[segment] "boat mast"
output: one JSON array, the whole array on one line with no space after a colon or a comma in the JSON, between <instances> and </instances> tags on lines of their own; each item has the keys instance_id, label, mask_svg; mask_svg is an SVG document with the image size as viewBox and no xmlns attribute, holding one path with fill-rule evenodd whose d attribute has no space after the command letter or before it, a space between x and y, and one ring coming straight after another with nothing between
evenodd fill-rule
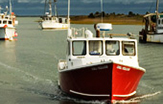
<instances>
[{"instance_id":1,"label":"boat mast","mask_svg":"<svg viewBox=\"0 0 163 104\"><path fill-rule=\"evenodd\" d=\"M51 0L49 0L49 8L50 16L52 16L52 9L51 4Z\"/></svg>"},{"instance_id":2,"label":"boat mast","mask_svg":"<svg viewBox=\"0 0 163 104\"><path fill-rule=\"evenodd\" d=\"M2 7L0 5L0 12L1 14Z\"/></svg>"},{"instance_id":3,"label":"boat mast","mask_svg":"<svg viewBox=\"0 0 163 104\"><path fill-rule=\"evenodd\" d=\"M158 13L159 4L159 0L157 0L156 7L156 12Z\"/></svg>"},{"instance_id":4,"label":"boat mast","mask_svg":"<svg viewBox=\"0 0 163 104\"><path fill-rule=\"evenodd\" d=\"M103 0L101 0L101 23L103 23Z\"/></svg>"},{"instance_id":5,"label":"boat mast","mask_svg":"<svg viewBox=\"0 0 163 104\"><path fill-rule=\"evenodd\" d=\"M46 10L47 0L45 0L44 10L44 14L46 14Z\"/></svg>"},{"instance_id":6,"label":"boat mast","mask_svg":"<svg viewBox=\"0 0 163 104\"><path fill-rule=\"evenodd\" d=\"M159 0L157 0L156 3L156 12L155 10L156 15L156 19L160 18L159 17L159 13L158 15L159 11L158 13L159 4Z\"/></svg>"},{"instance_id":7,"label":"boat mast","mask_svg":"<svg viewBox=\"0 0 163 104\"><path fill-rule=\"evenodd\" d=\"M10 15L12 12L12 5L11 0L9 1L10 11Z\"/></svg>"},{"instance_id":8,"label":"boat mast","mask_svg":"<svg viewBox=\"0 0 163 104\"><path fill-rule=\"evenodd\" d=\"M57 8L56 3L57 0L54 0L55 5L54 3L55 9L55 16L58 16Z\"/></svg>"},{"instance_id":9,"label":"boat mast","mask_svg":"<svg viewBox=\"0 0 163 104\"><path fill-rule=\"evenodd\" d=\"M69 34L70 26L70 0L68 0L68 32Z\"/></svg>"}]
</instances>

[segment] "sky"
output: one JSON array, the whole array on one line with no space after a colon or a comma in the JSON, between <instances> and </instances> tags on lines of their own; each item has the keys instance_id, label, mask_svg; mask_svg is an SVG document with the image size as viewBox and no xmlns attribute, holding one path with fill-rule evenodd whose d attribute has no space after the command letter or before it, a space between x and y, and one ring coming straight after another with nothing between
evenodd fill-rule
<instances>
[{"instance_id":1,"label":"sky","mask_svg":"<svg viewBox=\"0 0 163 104\"><path fill-rule=\"evenodd\" d=\"M156 0L103 0L103 9L105 13L111 13L115 12L117 14L119 13L128 14L131 10L133 13L144 14L147 12L155 12L156 4ZM32 15L36 16L39 15L44 15L45 0L12 0L13 12L15 12L16 15L23 15L21 16ZM71 9L70 14L73 15L88 15L91 13L100 12L101 10L101 0L71 0ZM68 8L67 4L68 0L57 0L56 6L57 4L58 15L67 15L67 8ZM8 6L8 0L0 0L0 5L3 9L4 10L6 6L7 4ZM161 4L162 6L163 4L163 0L159 2L159 12L162 12L163 10L163 6L161 8Z\"/></svg>"}]
</instances>

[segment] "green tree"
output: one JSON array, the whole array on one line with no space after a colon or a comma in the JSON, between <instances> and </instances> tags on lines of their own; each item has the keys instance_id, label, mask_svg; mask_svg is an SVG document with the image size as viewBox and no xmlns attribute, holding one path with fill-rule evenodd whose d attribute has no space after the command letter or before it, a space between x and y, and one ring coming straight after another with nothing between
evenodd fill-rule
<instances>
[{"instance_id":1,"label":"green tree","mask_svg":"<svg viewBox=\"0 0 163 104\"><path fill-rule=\"evenodd\" d=\"M87 16L90 18L95 18L94 14L92 13L91 13Z\"/></svg>"}]
</instances>

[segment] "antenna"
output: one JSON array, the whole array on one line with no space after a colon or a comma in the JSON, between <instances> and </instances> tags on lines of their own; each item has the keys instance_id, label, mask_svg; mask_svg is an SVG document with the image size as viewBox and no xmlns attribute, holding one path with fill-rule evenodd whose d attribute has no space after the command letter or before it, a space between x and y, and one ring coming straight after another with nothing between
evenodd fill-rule
<instances>
[{"instance_id":1,"label":"antenna","mask_svg":"<svg viewBox=\"0 0 163 104\"><path fill-rule=\"evenodd\" d=\"M2 7L0 5L0 12L1 14Z\"/></svg>"},{"instance_id":2,"label":"antenna","mask_svg":"<svg viewBox=\"0 0 163 104\"><path fill-rule=\"evenodd\" d=\"M57 8L56 3L57 0L54 0L54 4L55 2L54 6L55 12L55 16L58 16Z\"/></svg>"},{"instance_id":3,"label":"antenna","mask_svg":"<svg viewBox=\"0 0 163 104\"><path fill-rule=\"evenodd\" d=\"M52 9L51 4L52 6L51 1L52 0L49 0L49 8L50 16L52 16Z\"/></svg>"},{"instance_id":4,"label":"antenna","mask_svg":"<svg viewBox=\"0 0 163 104\"><path fill-rule=\"evenodd\" d=\"M103 23L103 0L101 0L101 23Z\"/></svg>"},{"instance_id":5,"label":"antenna","mask_svg":"<svg viewBox=\"0 0 163 104\"><path fill-rule=\"evenodd\" d=\"M44 11L44 15L46 11L46 8L47 0L45 0Z\"/></svg>"},{"instance_id":6,"label":"antenna","mask_svg":"<svg viewBox=\"0 0 163 104\"><path fill-rule=\"evenodd\" d=\"M71 37L72 32L70 28L70 0L68 0L68 27L67 36Z\"/></svg>"},{"instance_id":7,"label":"antenna","mask_svg":"<svg viewBox=\"0 0 163 104\"><path fill-rule=\"evenodd\" d=\"M157 0L156 7L156 12L158 13L159 4L159 0Z\"/></svg>"},{"instance_id":8,"label":"antenna","mask_svg":"<svg viewBox=\"0 0 163 104\"><path fill-rule=\"evenodd\" d=\"M10 9L10 15L12 12L12 5L11 0L9 1Z\"/></svg>"},{"instance_id":9,"label":"antenna","mask_svg":"<svg viewBox=\"0 0 163 104\"><path fill-rule=\"evenodd\" d=\"M68 31L70 28L70 0L68 0Z\"/></svg>"}]
</instances>

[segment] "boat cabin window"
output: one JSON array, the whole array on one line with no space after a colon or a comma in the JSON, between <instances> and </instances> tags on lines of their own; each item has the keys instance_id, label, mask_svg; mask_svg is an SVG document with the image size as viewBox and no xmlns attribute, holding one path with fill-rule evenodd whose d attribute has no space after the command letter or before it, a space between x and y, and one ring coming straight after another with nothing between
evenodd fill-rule
<instances>
[{"instance_id":1,"label":"boat cabin window","mask_svg":"<svg viewBox=\"0 0 163 104\"><path fill-rule=\"evenodd\" d=\"M12 21L8 21L8 24L12 24Z\"/></svg>"},{"instance_id":2,"label":"boat cabin window","mask_svg":"<svg viewBox=\"0 0 163 104\"><path fill-rule=\"evenodd\" d=\"M4 19L3 24L7 24L7 21L5 20Z\"/></svg>"},{"instance_id":3,"label":"boat cabin window","mask_svg":"<svg viewBox=\"0 0 163 104\"><path fill-rule=\"evenodd\" d=\"M5 17L5 19L10 19L7 17Z\"/></svg>"},{"instance_id":4,"label":"boat cabin window","mask_svg":"<svg viewBox=\"0 0 163 104\"><path fill-rule=\"evenodd\" d=\"M105 44L106 55L119 55L120 54L119 45L119 41L106 41Z\"/></svg>"},{"instance_id":5,"label":"boat cabin window","mask_svg":"<svg viewBox=\"0 0 163 104\"><path fill-rule=\"evenodd\" d=\"M62 23L62 18L59 18L59 23Z\"/></svg>"},{"instance_id":6,"label":"boat cabin window","mask_svg":"<svg viewBox=\"0 0 163 104\"><path fill-rule=\"evenodd\" d=\"M0 25L2 23L1 19L0 21Z\"/></svg>"},{"instance_id":7,"label":"boat cabin window","mask_svg":"<svg viewBox=\"0 0 163 104\"><path fill-rule=\"evenodd\" d=\"M161 23L159 19L158 22L159 25Z\"/></svg>"},{"instance_id":8,"label":"boat cabin window","mask_svg":"<svg viewBox=\"0 0 163 104\"><path fill-rule=\"evenodd\" d=\"M72 46L72 54L76 56L79 55L86 55L86 41L73 41Z\"/></svg>"},{"instance_id":9,"label":"boat cabin window","mask_svg":"<svg viewBox=\"0 0 163 104\"><path fill-rule=\"evenodd\" d=\"M67 23L67 19L65 19L65 23Z\"/></svg>"},{"instance_id":10,"label":"boat cabin window","mask_svg":"<svg viewBox=\"0 0 163 104\"><path fill-rule=\"evenodd\" d=\"M102 46L103 48L102 43L102 41L89 41L89 54L92 55L102 55L103 51L102 53Z\"/></svg>"},{"instance_id":11,"label":"boat cabin window","mask_svg":"<svg viewBox=\"0 0 163 104\"><path fill-rule=\"evenodd\" d=\"M122 54L126 56L134 56L136 54L135 47L135 42L131 41L123 41L122 44Z\"/></svg>"}]
</instances>

